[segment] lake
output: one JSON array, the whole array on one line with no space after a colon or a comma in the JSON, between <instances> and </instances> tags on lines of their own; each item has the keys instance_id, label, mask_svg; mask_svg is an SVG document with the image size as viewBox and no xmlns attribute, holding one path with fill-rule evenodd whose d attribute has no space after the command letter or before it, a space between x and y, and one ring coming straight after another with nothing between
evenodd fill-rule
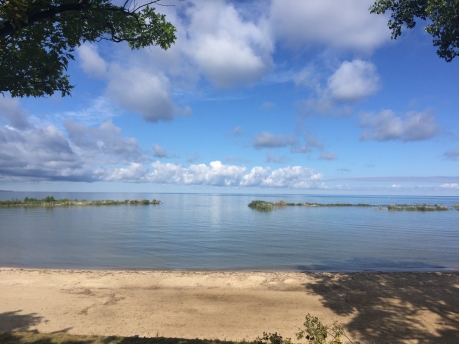
<instances>
[{"instance_id":1,"label":"lake","mask_svg":"<svg viewBox=\"0 0 460 344\"><path fill-rule=\"evenodd\" d=\"M248 203L256 199L271 201L334 203L369 203L374 205L402 203L411 204L429 203L451 206L458 203L458 197L419 197L290 195L200 194L108 193L0 192L0 199L33 197L41 199L49 195L59 198L95 200L158 199L163 203L159 205L134 205L38 208L0 208L0 267L96 269L196 269L300 271L434 271L459 270L459 214L457 210L426 212L391 211L374 208L340 207L287 207L269 212L260 212L247 207Z\"/></svg>"}]
</instances>

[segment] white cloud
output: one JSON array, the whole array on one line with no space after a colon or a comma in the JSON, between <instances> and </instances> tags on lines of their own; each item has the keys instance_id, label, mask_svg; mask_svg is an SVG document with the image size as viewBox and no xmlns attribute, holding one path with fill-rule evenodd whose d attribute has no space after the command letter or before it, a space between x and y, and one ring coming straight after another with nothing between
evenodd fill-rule
<instances>
[{"instance_id":1,"label":"white cloud","mask_svg":"<svg viewBox=\"0 0 460 344\"><path fill-rule=\"evenodd\" d=\"M87 44L83 44L78 51L81 60L80 65L86 74L92 77L101 78L107 80L107 86L104 95L112 101L121 105L126 109L135 113L141 114L144 119L149 122L170 121L178 114L186 116L191 113L191 109L188 107L181 109L173 105L170 82L169 78L163 73L152 68L135 54L129 63L131 67L127 68L123 67L118 63L107 64L98 53L96 46Z\"/></svg>"},{"instance_id":2,"label":"white cloud","mask_svg":"<svg viewBox=\"0 0 460 344\"><path fill-rule=\"evenodd\" d=\"M337 158L337 157L334 153L330 152L323 152L318 159L319 160L336 160Z\"/></svg>"},{"instance_id":3,"label":"white cloud","mask_svg":"<svg viewBox=\"0 0 460 344\"><path fill-rule=\"evenodd\" d=\"M334 99L341 101L357 101L376 93L379 87L379 77L375 66L370 62L357 59L350 62L345 60L328 80L328 89Z\"/></svg>"},{"instance_id":4,"label":"white cloud","mask_svg":"<svg viewBox=\"0 0 460 344\"><path fill-rule=\"evenodd\" d=\"M91 161L97 164L106 164L127 163L143 161L147 159L136 139L123 137L121 128L115 126L110 119L109 121L103 123L98 127L87 127L79 123L68 121L64 121L64 126L68 134L69 140L74 150L87 162Z\"/></svg>"},{"instance_id":5,"label":"white cloud","mask_svg":"<svg viewBox=\"0 0 460 344\"><path fill-rule=\"evenodd\" d=\"M270 9L270 22L272 31L277 40L293 48L297 49L314 45L322 47L359 52L370 53L389 39L386 16L370 15L368 9L373 2L372 0L365 1L347 0L313 1L281 0L273 0Z\"/></svg>"},{"instance_id":6,"label":"white cloud","mask_svg":"<svg viewBox=\"0 0 460 344\"><path fill-rule=\"evenodd\" d=\"M442 184L441 187L447 189L457 189L459 188L459 184L457 183L445 183L447 184Z\"/></svg>"},{"instance_id":7,"label":"white cloud","mask_svg":"<svg viewBox=\"0 0 460 344\"><path fill-rule=\"evenodd\" d=\"M154 74L144 69L138 67L134 67L130 69L125 69L115 64L110 67L110 77L106 91L106 94L113 100L119 103L128 110L141 114L144 119L149 122L168 121L172 120L176 111L172 101L169 80L167 77L161 74Z\"/></svg>"},{"instance_id":8,"label":"white cloud","mask_svg":"<svg viewBox=\"0 0 460 344\"><path fill-rule=\"evenodd\" d=\"M209 168L206 164L192 165L186 168L181 165L171 164L170 163L164 164L158 161L151 164L154 169L155 170L148 175L149 182L178 184L189 185L205 185L228 186L237 186L239 180L244 173L245 168L232 165L224 165L219 161L210 162Z\"/></svg>"},{"instance_id":9,"label":"white cloud","mask_svg":"<svg viewBox=\"0 0 460 344\"><path fill-rule=\"evenodd\" d=\"M431 138L438 134L439 130L435 120L434 116L426 112L408 112L404 118L398 117L392 110L383 110L378 114L365 113L360 116L360 126L364 128L360 138L362 140L372 140L383 141L394 140L411 141L426 140Z\"/></svg>"},{"instance_id":10,"label":"white cloud","mask_svg":"<svg viewBox=\"0 0 460 344\"><path fill-rule=\"evenodd\" d=\"M98 127L87 127L81 124L70 121L63 123L68 135L53 125L31 126L23 130L7 126L0 127L0 180L25 180L80 181L89 182L99 180L120 180L131 181L137 178L136 182L143 180L136 177L141 175L141 164L149 160L140 147L135 139L122 136L121 129L117 127L110 121L103 123ZM144 174L148 172L145 168Z\"/></svg>"},{"instance_id":11,"label":"white cloud","mask_svg":"<svg viewBox=\"0 0 460 344\"><path fill-rule=\"evenodd\" d=\"M274 187L310 188L321 188L323 184L318 181L322 179L322 174L315 173L313 169L299 166L289 167L277 169L272 172L270 168L254 167L249 174L245 175L240 185L247 186Z\"/></svg>"},{"instance_id":12,"label":"white cloud","mask_svg":"<svg viewBox=\"0 0 460 344\"><path fill-rule=\"evenodd\" d=\"M148 181L159 183L167 183L185 185L202 185L225 186L258 187L281 187L304 188L318 188L323 187L321 182L322 174L316 172L312 169L299 166L288 167L272 170L268 167L255 166L248 174L245 167L232 165L225 165L218 161L211 162L208 166L204 164L194 165L187 167L178 164L162 163L158 161L151 164L154 169L147 177Z\"/></svg>"},{"instance_id":13,"label":"white cloud","mask_svg":"<svg viewBox=\"0 0 460 344\"><path fill-rule=\"evenodd\" d=\"M355 59L351 61L343 61L328 78L326 85L322 86L320 80L320 74L313 65L308 66L297 75L294 79L295 83L312 89L314 95L307 99L298 103L300 112L307 116L313 113L318 113L322 115L326 115L345 116L350 114L352 110L350 104L361 100L376 93L380 86L379 77L375 65L370 62L359 59Z\"/></svg>"},{"instance_id":14,"label":"white cloud","mask_svg":"<svg viewBox=\"0 0 460 344\"><path fill-rule=\"evenodd\" d=\"M21 129L25 129L31 126L29 122L27 118L28 116L28 112L22 108L18 99L19 98L12 98L8 95L0 95L0 116L6 119L9 123L11 125L16 128Z\"/></svg>"},{"instance_id":15,"label":"white cloud","mask_svg":"<svg viewBox=\"0 0 460 344\"><path fill-rule=\"evenodd\" d=\"M77 48L78 55L80 59L80 65L84 72L89 76L95 78L102 79L106 78L107 74L107 67L106 62L102 59L98 53L97 45L85 43Z\"/></svg>"},{"instance_id":16,"label":"white cloud","mask_svg":"<svg viewBox=\"0 0 460 344\"><path fill-rule=\"evenodd\" d=\"M102 174L101 180L102 179L105 181L112 181L135 182L146 182L146 175L149 171L144 165L137 163L130 163L128 167L116 168L111 168L106 171L101 170Z\"/></svg>"},{"instance_id":17,"label":"white cloud","mask_svg":"<svg viewBox=\"0 0 460 344\"><path fill-rule=\"evenodd\" d=\"M233 5L221 0L215 1L201 1L189 7L186 12L188 22L187 33L189 38L186 42L181 42L184 46L183 50L194 62L209 81L218 87L230 87L240 84L251 84L260 79L270 70L273 63L271 56L273 44L267 28L267 23L262 19L250 21L245 21L242 16Z\"/></svg>"},{"instance_id":18,"label":"white cloud","mask_svg":"<svg viewBox=\"0 0 460 344\"><path fill-rule=\"evenodd\" d=\"M72 179L76 176L82 179L88 178L82 171L82 162L78 155L73 151L63 133L58 130L55 126L43 126L36 128L30 128L26 130L21 130L7 126L0 128L0 143L2 148L0 151L0 180L14 180L19 179L32 180L53 179L55 180Z\"/></svg>"},{"instance_id":19,"label":"white cloud","mask_svg":"<svg viewBox=\"0 0 460 344\"><path fill-rule=\"evenodd\" d=\"M278 148L285 147L291 145L295 145L296 141L295 137L291 135L277 135L265 131L258 134L254 137L254 148L258 149L269 148Z\"/></svg>"}]
</instances>

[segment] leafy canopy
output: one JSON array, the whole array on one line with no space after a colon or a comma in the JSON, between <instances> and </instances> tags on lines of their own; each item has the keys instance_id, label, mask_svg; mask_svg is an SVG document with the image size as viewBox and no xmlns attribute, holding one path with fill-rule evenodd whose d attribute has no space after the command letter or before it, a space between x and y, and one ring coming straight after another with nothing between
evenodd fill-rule
<instances>
[{"instance_id":1,"label":"leafy canopy","mask_svg":"<svg viewBox=\"0 0 460 344\"><path fill-rule=\"evenodd\" d=\"M451 62L458 55L459 39L459 0L377 0L370 8L371 13L383 14L390 9L392 20L389 20L388 25L392 32L392 39L395 39L401 35L404 23L409 28L415 27L417 18L431 22L425 27L425 31L433 36L433 46L438 47L437 54L448 62Z\"/></svg>"},{"instance_id":2,"label":"leafy canopy","mask_svg":"<svg viewBox=\"0 0 460 344\"><path fill-rule=\"evenodd\" d=\"M132 49L139 49L146 46L157 45L167 50L175 40L175 27L165 19L165 15L156 13L154 8L148 6L159 2L159 0L153 1L138 7L133 0L126 0L123 6L114 5L110 0L0 0L0 93L10 92L13 97L52 95L56 91L60 91L63 96L70 95L73 87L69 82L69 75L65 74L69 61L74 59L74 49L84 42L95 42L106 40L118 43L127 42Z\"/></svg>"}]
</instances>

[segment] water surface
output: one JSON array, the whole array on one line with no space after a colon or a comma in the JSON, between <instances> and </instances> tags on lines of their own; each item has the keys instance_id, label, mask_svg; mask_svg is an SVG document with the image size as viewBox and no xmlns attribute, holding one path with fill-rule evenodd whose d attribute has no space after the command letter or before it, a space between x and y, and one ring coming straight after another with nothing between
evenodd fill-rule
<instances>
[{"instance_id":1,"label":"water surface","mask_svg":"<svg viewBox=\"0 0 460 344\"><path fill-rule=\"evenodd\" d=\"M1 193L0 199L32 197L43 198L52 194L55 198L84 199L161 199L162 205L137 205L35 208L0 208L0 266L53 268L120 269L218 269L344 271L431 271L458 270L458 210L432 212L393 212L371 208L286 207L272 212L259 212L246 206L253 199L272 201L334 203L407 204L424 203L450 205L458 203L457 197L406 197L360 196L178 194L78 193Z\"/></svg>"}]
</instances>

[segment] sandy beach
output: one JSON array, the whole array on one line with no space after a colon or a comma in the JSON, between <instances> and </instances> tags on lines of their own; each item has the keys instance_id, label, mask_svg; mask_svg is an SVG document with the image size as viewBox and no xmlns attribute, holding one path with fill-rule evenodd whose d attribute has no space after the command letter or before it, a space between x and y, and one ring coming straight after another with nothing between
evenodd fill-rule
<instances>
[{"instance_id":1,"label":"sandy beach","mask_svg":"<svg viewBox=\"0 0 460 344\"><path fill-rule=\"evenodd\" d=\"M29 331L131 336L197 338L252 341L263 332L277 332L293 340L307 313L318 317L325 325L336 321L343 326L351 339L363 343L458 343L459 273L321 273L281 272L133 271L96 271L1 268L0 273L0 331Z\"/></svg>"}]
</instances>

